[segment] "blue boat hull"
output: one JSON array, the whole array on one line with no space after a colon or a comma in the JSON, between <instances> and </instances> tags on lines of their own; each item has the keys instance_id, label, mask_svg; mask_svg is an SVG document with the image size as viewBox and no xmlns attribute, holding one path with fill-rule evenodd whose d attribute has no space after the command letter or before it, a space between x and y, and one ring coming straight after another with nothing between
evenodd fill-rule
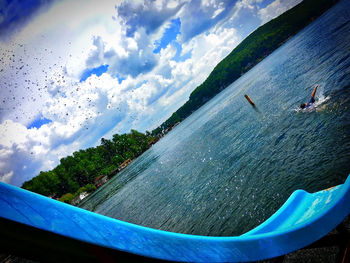
<instances>
[{"instance_id":1,"label":"blue boat hull","mask_svg":"<svg viewBox=\"0 0 350 263\"><path fill-rule=\"evenodd\" d=\"M176 233L158 230L128 223L91 212L9 185L0 183L0 197L1 241L3 246L25 251L27 247L37 248L45 256L46 252L56 252L58 262L67 256L75 262L80 261L103 261L99 257L108 257L115 258L120 256L153 262L157 259L170 261L195 262L232 262L255 261L279 256L296 250L311 244L325 235L337 226L350 212L350 175L345 183L330 189L310 194L302 190L295 191L280 209L266 221L252 230L240 236L226 237L201 236Z\"/></svg>"}]
</instances>

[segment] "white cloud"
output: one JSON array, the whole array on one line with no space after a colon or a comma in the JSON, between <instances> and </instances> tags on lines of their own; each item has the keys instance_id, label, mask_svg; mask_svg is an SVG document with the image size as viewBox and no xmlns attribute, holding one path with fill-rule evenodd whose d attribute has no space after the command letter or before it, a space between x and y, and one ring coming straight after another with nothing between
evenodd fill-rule
<instances>
[{"instance_id":1,"label":"white cloud","mask_svg":"<svg viewBox=\"0 0 350 263\"><path fill-rule=\"evenodd\" d=\"M146 1L142 2L132 1L124 1L116 6L117 17L120 18L123 25L126 29L126 33L128 37L132 37L140 28L144 28L145 31L148 35L156 31L168 20L178 12L185 2L180 0L181 1L174 1L167 3L167 1Z\"/></svg>"},{"instance_id":2,"label":"white cloud","mask_svg":"<svg viewBox=\"0 0 350 263\"><path fill-rule=\"evenodd\" d=\"M9 120L4 122L4 123L0 125L0 145L4 146L5 147L10 147L14 144L17 143L15 144L21 145L26 142L27 138L26 137L26 127L18 123L13 122L12 120Z\"/></svg>"},{"instance_id":3,"label":"white cloud","mask_svg":"<svg viewBox=\"0 0 350 263\"><path fill-rule=\"evenodd\" d=\"M225 10L224 8L220 8L216 10L215 11L212 16L211 19L215 19L215 17L216 17Z\"/></svg>"},{"instance_id":4,"label":"white cloud","mask_svg":"<svg viewBox=\"0 0 350 263\"><path fill-rule=\"evenodd\" d=\"M52 147L53 141L49 140L51 134L55 130L49 125L44 125L39 129L28 129L24 126L18 123L8 120L0 125L1 134L0 143L0 163L1 171L0 175L2 178L6 178L7 182L15 180L17 183L23 181L23 172L27 173L24 169L20 169L20 167L30 166L32 172L39 172L39 167L47 161L50 155L49 151ZM31 174L32 176L36 174Z\"/></svg>"},{"instance_id":5,"label":"white cloud","mask_svg":"<svg viewBox=\"0 0 350 263\"><path fill-rule=\"evenodd\" d=\"M302 1L303 0L291 0L293 1L287 0L276 0L264 8L259 10L258 13L259 16L262 21L263 24L278 16L287 10L293 7Z\"/></svg>"},{"instance_id":6,"label":"white cloud","mask_svg":"<svg viewBox=\"0 0 350 263\"><path fill-rule=\"evenodd\" d=\"M14 173L13 172L12 170L11 172L7 173L0 177L0 181L4 182L5 183L10 183L11 181L11 179Z\"/></svg>"}]
</instances>

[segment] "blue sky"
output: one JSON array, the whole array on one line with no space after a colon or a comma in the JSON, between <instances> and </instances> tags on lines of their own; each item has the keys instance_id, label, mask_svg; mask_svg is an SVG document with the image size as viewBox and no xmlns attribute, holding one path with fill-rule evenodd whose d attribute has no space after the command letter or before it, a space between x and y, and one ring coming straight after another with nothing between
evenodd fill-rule
<instances>
[{"instance_id":1,"label":"blue sky","mask_svg":"<svg viewBox=\"0 0 350 263\"><path fill-rule=\"evenodd\" d=\"M173 41L177 42L176 39L179 34L181 34L180 27L181 29L181 22L180 18L176 18L171 20L169 25L165 30L161 38L160 39L155 41L155 48L153 51L154 53L158 53L163 49L165 48ZM181 47L179 43L177 45Z\"/></svg>"},{"instance_id":2,"label":"blue sky","mask_svg":"<svg viewBox=\"0 0 350 263\"><path fill-rule=\"evenodd\" d=\"M116 133L123 133L134 129L144 132L155 128L164 121L188 99L190 93L205 80L216 64L226 56L249 34L256 28L300 2L300 0L239 0L235 1L205 0L201 1L195 0L115 1L79 0L14 0L0 2L0 87L0 180L15 185L20 185L40 172L54 168L62 157L69 155L77 150L98 145L102 137L109 138Z\"/></svg>"},{"instance_id":3,"label":"blue sky","mask_svg":"<svg viewBox=\"0 0 350 263\"><path fill-rule=\"evenodd\" d=\"M41 115L40 116L34 119L34 121L27 126L27 129L31 129L35 128L38 129L42 126L51 122L53 121L46 118Z\"/></svg>"},{"instance_id":4,"label":"blue sky","mask_svg":"<svg viewBox=\"0 0 350 263\"><path fill-rule=\"evenodd\" d=\"M90 69L86 69L83 73L80 78L80 82L85 81L93 74L99 77L100 76L108 70L108 66L110 65L101 65L101 66L94 68Z\"/></svg>"}]
</instances>

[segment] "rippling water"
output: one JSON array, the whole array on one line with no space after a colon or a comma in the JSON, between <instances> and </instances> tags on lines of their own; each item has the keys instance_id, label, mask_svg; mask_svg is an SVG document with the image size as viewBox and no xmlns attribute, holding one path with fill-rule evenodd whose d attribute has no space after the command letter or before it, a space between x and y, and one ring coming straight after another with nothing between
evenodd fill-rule
<instances>
[{"instance_id":1,"label":"rippling water","mask_svg":"<svg viewBox=\"0 0 350 263\"><path fill-rule=\"evenodd\" d=\"M350 0L341 2L285 44L188 118L112 180L87 199L81 207L122 220L150 227L184 233L208 235L239 235L251 229L266 219L280 207L294 190L301 188L312 192L344 182L350 170ZM316 106L304 111L297 109L302 102L308 101L313 88L318 82L319 86L316 96ZM257 106L255 111L244 98L245 93L249 94Z\"/></svg>"}]
</instances>

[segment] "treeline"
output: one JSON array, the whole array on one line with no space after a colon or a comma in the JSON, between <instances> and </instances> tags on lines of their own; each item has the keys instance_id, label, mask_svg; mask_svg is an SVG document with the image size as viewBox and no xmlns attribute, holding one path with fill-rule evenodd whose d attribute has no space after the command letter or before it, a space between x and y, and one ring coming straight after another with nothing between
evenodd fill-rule
<instances>
[{"instance_id":1,"label":"treeline","mask_svg":"<svg viewBox=\"0 0 350 263\"><path fill-rule=\"evenodd\" d=\"M66 201L66 199L71 199L80 193L85 191L89 192L95 190L94 182L96 178L102 175L112 176L112 171L114 171L126 160L136 158L149 148L151 143L154 138L148 132L145 134L132 130L127 134L115 134L111 140L101 138L101 145L83 150L74 152L72 156L68 156L60 160L60 164L51 171L40 172L39 175L24 183L22 188L47 196L58 197L63 197L62 201Z\"/></svg>"},{"instance_id":2,"label":"treeline","mask_svg":"<svg viewBox=\"0 0 350 263\"><path fill-rule=\"evenodd\" d=\"M233 82L281 45L292 36L294 35L336 3L338 0L305 0L298 5L260 27L251 34L245 39L225 58L217 65L205 81L191 93L188 101L181 107L167 120L156 129L152 131L152 135L158 135L168 128L172 126L176 123L184 119Z\"/></svg>"}]
</instances>

